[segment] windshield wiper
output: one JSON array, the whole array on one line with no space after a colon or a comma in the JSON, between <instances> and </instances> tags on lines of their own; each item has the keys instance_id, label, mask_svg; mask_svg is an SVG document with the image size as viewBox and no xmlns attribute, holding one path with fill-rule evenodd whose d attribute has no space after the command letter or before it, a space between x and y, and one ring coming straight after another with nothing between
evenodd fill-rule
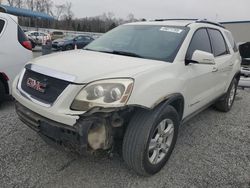
<instances>
[{"instance_id":1,"label":"windshield wiper","mask_svg":"<svg viewBox=\"0 0 250 188\"><path fill-rule=\"evenodd\" d=\"M120 51L115 50L111 52L108 53L110 53L120 55L122 55L134 57L142 58L143 57L137 54L132 52Z\"/></svg>"},{"instance_id":2,"label":"windshield wiper","mask_svg":"<svg viewBox=\"0 0 250 188\"><path fill-rule=\"evenodd\" d=\"M95 50L87 48L84 48L84 50L94 51L98 52L107 53L119 55L129 56L132 57L136 57L141 58L143 57L135 53L131 52L122 51L116 50L112 51L100 50Z\"/></svg>"}]
</instances>

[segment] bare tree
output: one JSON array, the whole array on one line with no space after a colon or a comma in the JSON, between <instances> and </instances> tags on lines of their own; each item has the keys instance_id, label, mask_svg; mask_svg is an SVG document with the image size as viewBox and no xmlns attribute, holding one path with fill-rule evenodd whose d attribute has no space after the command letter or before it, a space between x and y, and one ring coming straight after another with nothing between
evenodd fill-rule
<instances>
[{"instance_id":1,"label":"bare tree","mask_svg":"<svg viewBox=\"0 0 250 188\"><path fill-rule=\"evenodd\" d=\"M65 13L66 8L64 4L60 4L62 5L55 5L55 13L52 13L52 15L57 19L55 20L60 20L60 19L62 15L64 11Z\"/></svg>"},{"instance_id":2,"label":"bare tree","mask_svg":"<svg viewBox=\"0 0 250 188\"><path fill-rule=\"evenodd\" d=\"M133 22L137 21L135 18L134 14L130 13L127 17L129 22Z\"/></svg>"},{"instance_id":3,"label":"bare tree","mask_svg":"<svg viewBox=\"0 0 250 188\"><path fill-rule=\"evenodd\" d=\"M26 4L27 8L33 11L34 11L35 7L35 5L34 0L26 0Z\"/></svg>"},{"instance_id":4,"label":"bare tree","mask_svg":"<svg viewBox=\"0 0 250 188\"><path fill-rule=\"evenodd\" d=\"M14 4L14 1L16 0L7 0L8 4L11 6L15 5Z\"/></svg>"},{"instance_id":5,"label":"bare tree","mask_svg":"<svg viewBox=\"0 0 250 188\"><path fill-rule=\"evenodd\" d=\"M72 20L74 15L72 9L72 3L70 2L66 2L65 7L64 16L63 14L64 18L64 19L68 20Z\"/></svg>"}]
</instances>

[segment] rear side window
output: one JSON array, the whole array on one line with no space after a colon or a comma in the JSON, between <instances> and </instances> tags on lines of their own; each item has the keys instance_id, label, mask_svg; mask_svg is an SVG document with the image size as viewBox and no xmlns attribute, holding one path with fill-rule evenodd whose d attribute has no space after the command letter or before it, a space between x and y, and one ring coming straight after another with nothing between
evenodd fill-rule
<instances>
[{"instance_id":1,"label":"rear side window","mask_svg":"<svg viewBox=\"0 0 250 188\"><path fill-rule=\"evenodd\" d=\"M2 33L5 23L5 21L0 19L0 35Z\"/></svg>"},{"instance_id":2,"label":"rear side window","mask_svg":"<svg viewBox=\"0 0 250 188\"><path fill-rule=\"evenodd\" d=\"M229 53L227 46L225 42L225 40L220 31L213 29L208 29L211 40L214 56L217 57L223 55L225 55Z\"/></svg>"},{"instance_id":3,"label":"rear side window","mask_svg":"<svg viewBox=\"0 0 250 188\"><path fill-rule=\"evenodd\" d=\"M53 35L63 35L63 32L53 32Z\"/></svg>"},{"instance_id":4,"label":"rear side window","mask_svg":"<svg viewBox=\"0 0 250 188\"><path fill-rule=\"evenodd\" d=\"M228 39L234 51L234 52L238 52L238 48L231 33L229 32L225 32L226 36Z\"/></svg>"},{"instance_id":5,"label":"rear side window","mask_svg":"<svg viewBox=\"0 0 250 188\"><path fill-rule=\"evenodd\" d=\"M208 34L206 29L200 29L198 30L197 30L193 36L193 37L189 46L186 57L187 59L191 59L193 54L195 50L199 50L204 51L210 53L212 53L212 51Z\"/></svg>"},{"instance_id":6,"label":"rear side window","mask_svg":"<svg viewBox=\"0 0 250 188\"><path fill-rule=\"evenodd\" d=\"M21 45L24 41L28 41L28 40L22 29L21 30L20 26L18 26L18 40Z\"/></svg>"}]
</instances>

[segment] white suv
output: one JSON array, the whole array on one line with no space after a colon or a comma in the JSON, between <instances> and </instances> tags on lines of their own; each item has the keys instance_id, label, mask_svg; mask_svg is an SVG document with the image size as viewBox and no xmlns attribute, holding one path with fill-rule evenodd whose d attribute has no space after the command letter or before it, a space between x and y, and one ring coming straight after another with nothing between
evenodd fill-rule
<instances>
[{"instance_id":1,"label":"white suv","mask_svg":"<svg viewBox=\"0 0 250 188\"><path fill-rule=\"evenodd\" d=\"M26 63L31 60L32 56L31 48L31 44L28 40L23 32L17 23L17 17L9 15L4 13L0 13L0 103L3 101L6 95L11 94L11 88L12 82L16 76L23 68Z\"/></svg>"},{"instance_id":2,"label":"white suv","mask_svg":"<svg viewBox=\"0 0 250 188\"><path fill-rule=\"evenodd\" d=\"M171 154L177 139L179 126L191 117L212 104L222 111L226 112L230 110L233 104L240 75L240 56L230 33L219 24L201 20L160 20L156 21L126 24L118 27L94 41L83 50L55 54L40 58L28 63L13 85L17 113L22 121L40 134L44 139L55 142L61 145L76 149L81 153L93 153L103 150L110 151L122 141L122 154L127 165L138 173L145 176L155 174L165 165Z\"/></svg>"}]
</instances>

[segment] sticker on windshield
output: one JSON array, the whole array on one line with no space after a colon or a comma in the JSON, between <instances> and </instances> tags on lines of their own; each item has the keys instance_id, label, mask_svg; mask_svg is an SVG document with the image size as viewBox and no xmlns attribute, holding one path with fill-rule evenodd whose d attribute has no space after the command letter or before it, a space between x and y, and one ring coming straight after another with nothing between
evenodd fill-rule
<instances>
[{"instance_id":1,"label":"sticker on windshield","mask_svg":"<svg viewBox=\"0 0 250 188\"><path fill-rule=\"evenodd\" d=\"M162 27L161 26L160 31L164 31L169 32L176 33L180 34L183 30L184 29L174 28L166 27Z\"/></svg>"}]
</instances>

